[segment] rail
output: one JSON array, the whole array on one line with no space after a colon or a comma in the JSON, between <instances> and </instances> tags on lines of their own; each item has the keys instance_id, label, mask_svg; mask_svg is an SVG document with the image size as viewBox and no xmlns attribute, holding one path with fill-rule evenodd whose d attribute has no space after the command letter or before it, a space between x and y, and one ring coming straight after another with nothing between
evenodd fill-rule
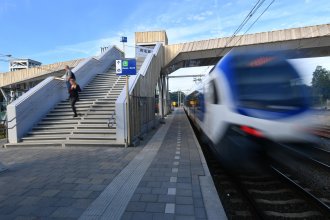
<instances>
[{"instance_id":1,"label":"rail","mask_svg":"<svg viewBox=\"0 0 330 220\"><path fill-rule=\"evenodd\" d=\"M313 201L320 209L323 213L325 213L330 214L330 206L328 205L312 193L308 190L303 187L287 175L282 172L277 168L273 167L275 166L270 166L271 169L285 180L296 188L300 190L303 194Z\"/></svg>"},{"instance_id":2,"label":"rail","mask_svg":"<svg viewBox=\"0 0 330 220\"><path fill-rule=\"evenodd\" d=\"M55 79L55 77L48 77L16 100L7 106L8 126L8 137L9 143L18 143L23 136L32 129L34 125L38 123L43 117L61 101L67 99L67 93L65 81ZM113 46L97 58L89 58L78 64L73 70L77 79L77 80L82 88L87 85L89 81L93 79L96 74L103 72L110 68L116 59L123 57L123 52L115 46Z\"/></svg>"},{"instance_id":3,"label":"rail","mask_svg":"<svg viewBox=\"0 0 330 220\"><path fill-rule=\"evenodd\" d=\"M298 149L292 146L290 146L286 144L280 143L276 143L280 146L285 150L292 155L297 156L307 161L312 163L317 166L321 167L327 170L328 171L330 171L330 165L328 164L330 157L330 152L320 148L311 146L309 150L307 147L301 147ZM321 158L323 158L322 160L321 162Z\"/></svg>"}]
</instances>

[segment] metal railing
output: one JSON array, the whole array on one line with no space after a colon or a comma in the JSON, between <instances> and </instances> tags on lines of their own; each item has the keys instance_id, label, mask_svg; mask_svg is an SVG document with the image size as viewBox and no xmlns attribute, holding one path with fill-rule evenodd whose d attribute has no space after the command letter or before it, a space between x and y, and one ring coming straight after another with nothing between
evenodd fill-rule
<instances>
[{"instance_id":1,"label":"metal railing","mask_svg":"<svg viewBox=\"0 0 330 220\"><path fill-rule=\"evenodd\" d=\"M159 111L157 111L157 105L155 97L148 97L130 96L130 123L131 121L130 131L132 140L139 138L145 133L149 130L156 126L156 120L155 120L159 115Z\"/></svg>"}]
</instances>

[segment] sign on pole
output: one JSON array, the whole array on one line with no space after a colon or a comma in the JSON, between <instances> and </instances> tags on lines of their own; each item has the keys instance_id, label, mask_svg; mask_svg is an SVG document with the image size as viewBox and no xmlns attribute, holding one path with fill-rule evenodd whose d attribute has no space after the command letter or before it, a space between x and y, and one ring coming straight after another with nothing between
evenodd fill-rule
<instances>
[{"instance_id":1,"label":"sign on pole","mask_svg":"<svg viewBox=\"0 0 330 220\"><path fill-rule=\"evenodd\" d=\"M125 59L121 60L116 60L116 74L119 75L136 75L136 59Z\"/></svg>"},{"instance_id":2,"label":"sign on pole","mask_svg":"<svg viewBox=\"0 0 330 220\"><path fill-rule=\"evenodd\" d=\"M130 136L130 117L129 113L130 107L129 88L129 75L136 75L136 59L125 59L121 60L116 60L116 74L119 76L126 76L126 94L127 100L126 112L127 132L127 137L126 146L130 146L130 141L131 143Z\"/></svg>"},{"instance_id":3,"label":"sign on pole","mask_svg":"<svg viewBox=\"0 0 330 220\"><path fill-rule=\"evenodd\" d=\"M122 73L122 61L120 60L116 60L116 73L117 75Z\"/></svg>"},{"instance_id":4,"label":"sign on pole","mask_svg":"<svg viewBox=\"0 0 330 220\"><path fill-rule=\"evenodd\" d=\"M127 37L123 36L122 35L120 42L127 43Z\"/></svg>"}]
</instances>

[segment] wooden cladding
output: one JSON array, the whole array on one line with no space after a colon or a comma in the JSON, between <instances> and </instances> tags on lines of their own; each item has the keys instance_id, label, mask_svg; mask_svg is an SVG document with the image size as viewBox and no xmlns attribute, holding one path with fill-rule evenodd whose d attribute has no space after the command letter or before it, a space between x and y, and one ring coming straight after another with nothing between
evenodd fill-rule
<instances>
[{"instance_id":1,"label":"wooden cladding","mask_svg":"<svg viewBox=\"0 0 330 220\"><path fill-rule=\"evenodd\" d=\"M168 40L167 35L165 31L152 31L148 32L136 32L135 35L135 42L137 45L146 44L155 44L159 42L164 44L166 45L168 44Z\"/></svg>"}]
</instances>

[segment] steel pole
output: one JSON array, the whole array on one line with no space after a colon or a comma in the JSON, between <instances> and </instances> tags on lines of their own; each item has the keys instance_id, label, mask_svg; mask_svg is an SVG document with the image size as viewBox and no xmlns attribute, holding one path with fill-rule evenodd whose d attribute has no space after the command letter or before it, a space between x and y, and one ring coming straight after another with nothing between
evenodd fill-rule
<instances>
[{"instance_id":1,"label":"steel pole","mask_svg":"<svg viewBox=\"0 0 330 220\"><path fill-rule=\"evenodd\" d=\"M130 146L130 141L131 143L130 136L130 113L129 115L130 106L129 89L129 77L130 76L126 75L126 90L127 106L126 110L127 126L127 146Z\"/></svg>"}]
</instances>

